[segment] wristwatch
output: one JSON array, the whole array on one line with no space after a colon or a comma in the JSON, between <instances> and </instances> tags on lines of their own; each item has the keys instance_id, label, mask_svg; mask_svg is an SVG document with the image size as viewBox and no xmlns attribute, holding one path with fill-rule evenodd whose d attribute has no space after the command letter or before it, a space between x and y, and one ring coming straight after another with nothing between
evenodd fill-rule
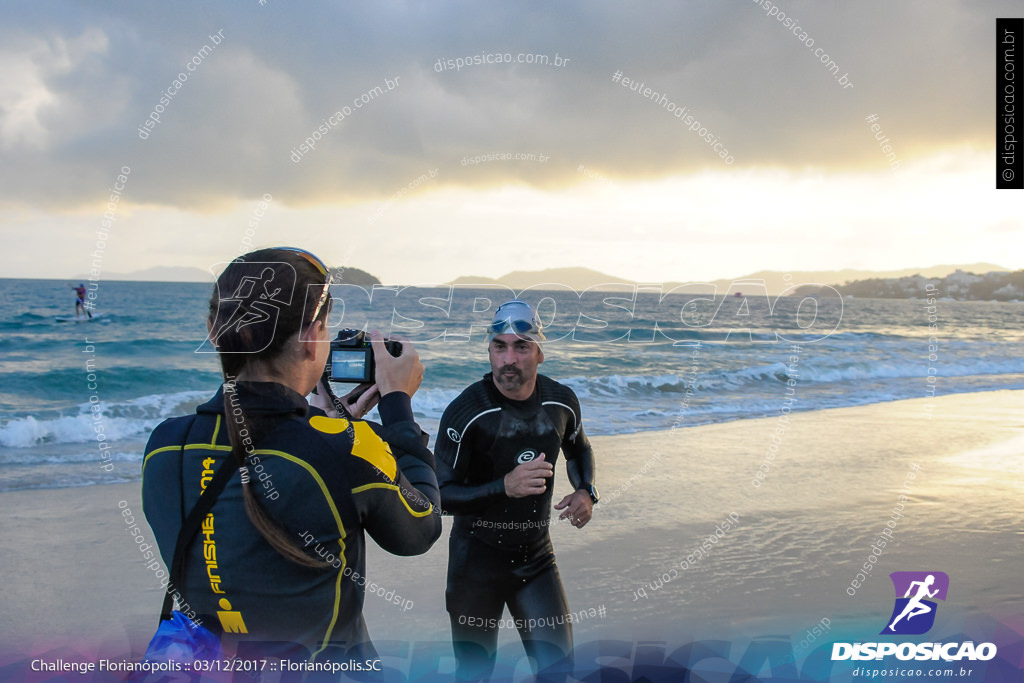
<instances>
[{"instance_id":1,"label":"wristwatch","mask_svg":"<svg viewBox=\"0 0 1024 683\"><path fill-rule=\"evenodd\" d=\"M599 494L595 486L589 483L582 483L578 488L579 490L583 490L588 493L589 496L594 504L599 503Z\"/></svg>"}]
</instances>

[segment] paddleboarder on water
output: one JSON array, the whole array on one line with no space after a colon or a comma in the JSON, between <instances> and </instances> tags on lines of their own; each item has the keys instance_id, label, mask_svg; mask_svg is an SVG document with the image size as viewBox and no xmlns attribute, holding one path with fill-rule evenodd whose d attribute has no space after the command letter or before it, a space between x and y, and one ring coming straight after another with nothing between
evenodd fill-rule
<instances>
[{"instance_id":1,"label":"paddleboarder on water","mask_svg":"<svg viewBox=\"0 0 1024 683\"><path fill-rule=\"evenodd\" d=\"M76 291L75 316L77 318L82 316L83 312L90 318L92 318L92 314L85 305L86 291L85 283L80 283L76 286L72 285L69 286Z\"/></svg>"}]
</instances>

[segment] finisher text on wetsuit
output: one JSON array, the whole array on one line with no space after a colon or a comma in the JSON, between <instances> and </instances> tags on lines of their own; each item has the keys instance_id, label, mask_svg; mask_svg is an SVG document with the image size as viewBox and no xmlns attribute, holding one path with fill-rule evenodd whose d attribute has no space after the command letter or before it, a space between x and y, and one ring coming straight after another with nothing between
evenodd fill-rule
<instances>
[{"instance_id":1,"label":"finisher text on wetsuit","mask_svg":"<svg viewBox=\"0 0 1024 683\"><path fill-rule=\"evenodd\" d=\"M525 302L513 301L500 306L491 327L489 350L492 372L465 390L444 412L435 449L443 510L455 517L451 533L446 604L449 612L460 680L485 678L493 671L499 624L505 605L514 619L528 655L535 658L539 670L571 668L572 630L566 616L570 612L557 568L548 530L553 496L553 469L561 449L574 492L553 506L578 529L589 521L597 494L594 488L594 456L582 426L578 399L571 389L536 372L544 354L537 342L544 339L535 313ZM544 625L530 628L531 619Z\"/></svg>"}]
</instances>

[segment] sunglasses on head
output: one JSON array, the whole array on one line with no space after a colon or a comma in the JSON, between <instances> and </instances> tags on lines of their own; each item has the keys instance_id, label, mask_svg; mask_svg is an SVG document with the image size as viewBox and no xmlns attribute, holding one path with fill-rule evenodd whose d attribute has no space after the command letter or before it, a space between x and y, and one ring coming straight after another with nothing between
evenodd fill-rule
<instances>
[{"instance_id":1,"label":"sunglasses on head","mask_svg":"<svg viewBox=\"0 0 1024 683\"><path fill-rule=\"evenodd\" d=\"M325 282L317 304L310 319L310 323L316 320L328 298L332 278L329 268L317 256L306 250L293 247L276 247L278 250L291 252L299 255L312 264L321 274L325 276Z\"/></svg>"}]
</instances>

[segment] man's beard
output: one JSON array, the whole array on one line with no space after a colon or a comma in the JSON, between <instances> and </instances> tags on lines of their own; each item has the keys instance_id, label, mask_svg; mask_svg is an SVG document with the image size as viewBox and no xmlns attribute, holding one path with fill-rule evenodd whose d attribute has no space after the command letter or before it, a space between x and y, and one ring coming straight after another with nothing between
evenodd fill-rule
<instances>
[{"instance_id":1,"label":"man's beard","mask_svg":"<svg viewBox=\"0 0 1024 683\"><path fill-rule=\"evenodd\" d=\"M502 367L495 377L498 383L502 388L509 389L516 389L523 386L525 379L522 370L514 366L508 365ZM507 372L515 374L506 374Z\"/></svg>"}]
</instances>

